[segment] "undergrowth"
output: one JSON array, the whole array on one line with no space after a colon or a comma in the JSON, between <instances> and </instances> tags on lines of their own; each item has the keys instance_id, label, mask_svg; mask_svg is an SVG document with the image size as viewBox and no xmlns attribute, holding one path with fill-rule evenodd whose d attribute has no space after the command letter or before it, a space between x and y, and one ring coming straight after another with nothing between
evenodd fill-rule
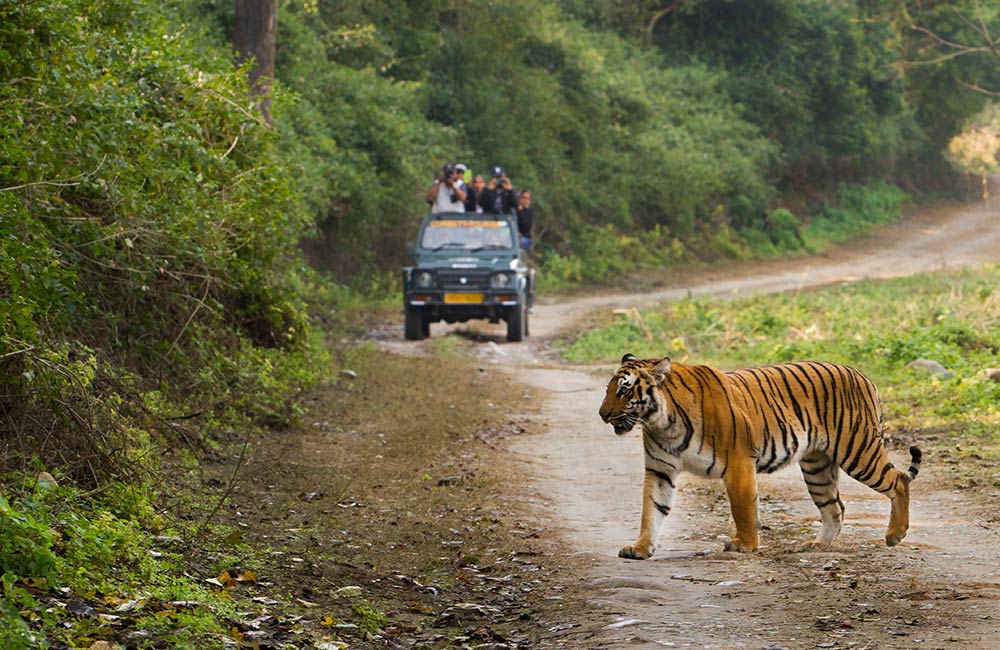
<instances>
[{"instance_id":1,"label":"undergrowth","mask_svg":"<svg viewBox=\"0 0 1000 650\"><path fill-rule=\"evenodd\" d=\"M57 2L0 3L0 212L0 558L2 565L2 647L86 646L113 627L120 638L129 634L117 616L135 627L132 645L221 646L219 623L229 605L212 597L200 578L186 576L183 553L159 549L153 536L166 534L149 495L170 481L162 462L179 451L199 459L218 453L219 440L253 426L286 427L301 415L301 393L322 378L328 358L312 325L315 276L307 270L298 244L314 225L291 181L277 131L260 117L246 89L246 69L234 69L229 49L207 47L152 2L69 0ZM57 476L60 488L25 488L42 470ZM291 104L279 89L272 105L276 117ZM119 601L136 601L127 617L114 613Z\"/></svg>"},{"instance_id":2,"label":"undergrowth","mask_svg":"<svg viewBox=\"0 0 1000 650\"><path fill-rule=\"evenodd\" d=\"M899 188L880 181L864 185L844 185L838 191L836 196L817 206L811 214L797 215L787 208L775 208L761 218L752 220L756 225L742 228L707 224L699 237L685 241L671 234L668 229L657 227L639 235L623 235L612 226L581 226L570 235L570 253L561 253L543 245L539 254L539 286L542 291L573 287L589 282L609 283L638 270L668 266L679 267L695 259L708 260L723 258L733 260L767 259L799 253L817 253L831 244L845 241L868 228L893 222L901 218L909 197ZM738 212L739 203L732 208Z\"/></svg>"}]
</instances>

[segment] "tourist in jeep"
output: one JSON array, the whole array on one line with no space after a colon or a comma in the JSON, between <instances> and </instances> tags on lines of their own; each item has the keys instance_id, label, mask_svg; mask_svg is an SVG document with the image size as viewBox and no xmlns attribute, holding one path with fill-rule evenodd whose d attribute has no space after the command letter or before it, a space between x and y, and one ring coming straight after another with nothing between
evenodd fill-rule
<instances>
[{"instance_id":1,"label":"tourist in jeep","mask_svg":"<svg viewBox=\"0 0 1000 650\"><path fill-rule=\"evenodd\" d=\"M482 206L484 212L496 214L509 214L515 211L517 204L517 199L510 180L502 167L496 166L493 170L490 182L482 192L479 199L479 205Z\"/></svg>"},{"instance_id":2,"label":"tourist in jeep","mask_svg":"<svg viewBox=\"0 0 1000 650\"><path fill-rule=\"evenodd\" d=\"M426 193L426 200L431 206L430 213L451 212L464 212L466 194L458 184L456 170L454 165L448 164L443 168Z\"/></svg>"}]
</instances>

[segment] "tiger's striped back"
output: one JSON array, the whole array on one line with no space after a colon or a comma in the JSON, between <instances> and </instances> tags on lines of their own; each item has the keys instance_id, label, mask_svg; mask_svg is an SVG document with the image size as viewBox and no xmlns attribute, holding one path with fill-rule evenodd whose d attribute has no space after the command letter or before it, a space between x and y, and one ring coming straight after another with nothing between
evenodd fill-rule
<instances>
[{"instance_id":1,"label":"tiger's striped back","mask_svg":"<svg viewBox=\"0 0 1000 650\"><path fill-rule=\"evenodd\" d=\"M759 432L757 468L760 472L773 472L794 458L802 451L814 449L827 453L852 476L860 470L861 476L869 477L873 466L873 451L880 446L882 434L882 414L876 387L868 378L854 368L826 362L798 362L725 372L733 387L732 395L753 422L753 428Z\"/></svg>"}]
</instances>

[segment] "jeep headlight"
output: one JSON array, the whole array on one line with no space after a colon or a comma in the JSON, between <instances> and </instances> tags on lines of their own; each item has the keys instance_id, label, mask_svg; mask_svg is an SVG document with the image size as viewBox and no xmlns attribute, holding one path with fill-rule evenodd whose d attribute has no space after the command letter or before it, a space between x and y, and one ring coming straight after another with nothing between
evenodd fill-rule
<instances>
[{"instance_id":1,"label":"jeep headlight","mask_svg":"<svg viewBox=\"0 0 1000 650\"><path fill-rule=\"evenodd\" d=\"M428 271L421 271L416 274L415 283L418 288L428 289L434 286L434 275Z\"/></svg>"},{"instance_id":2,"label":"jeep headlight","mask_svg":"<svg viewBox=\"0 0 1000 650\"><path fill-rule=\"evenodd\" d=\"M512 275L508 273L497 273L492 276L490 280L490 287L494 289L507 289L512 287L513 281Z\"/></svg>"}]
</instances>

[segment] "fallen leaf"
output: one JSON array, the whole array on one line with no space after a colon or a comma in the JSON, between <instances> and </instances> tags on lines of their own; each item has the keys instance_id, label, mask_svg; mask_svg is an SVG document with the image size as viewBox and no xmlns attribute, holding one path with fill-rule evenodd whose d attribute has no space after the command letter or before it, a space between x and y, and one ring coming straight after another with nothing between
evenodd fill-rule
<instances>
[{"instance_id":1,"label":"fallen leaf","mask_svg":"<svg viewBox=\"0 0 1000 650\"><path fill-rule=\"evenodd\" d=\"M639 624L646 623L646 621L639 619L629 619L610 624L605 626L605 628L610 630L615 629L619 629L625 627Z\"/></svg>"},{"instance_id":2,"label":"fallen leaf","mask_svg":"<svg viewBox=\"0 0 1000 650\"><path fill-rule=\"evenodd\" d=\"M576 624L568 623L563 623L565 624L560 624L552 627L547 630L550 632L558 632L567 630L577 626Z\"/></svg>"},{"instance_id":3,"label":"fallen leaf","mask_svg":"<svg viewBox=\"0 0 1000 650\"><path fill-rule=\"evenodd\" d=\"M228 571L224 571L223 573L218 576L218 580L226 590L231 589L235 587L236 583L235 579L232 577Z\"/></svg>"},{"instance_id":4,"label":"fallen leaf","mask_svg":"<svg viewBox=\"0 0 1000 650\"><path fill-rule=\"evenodd\" d=\"M408 604L408 609L411 611L424 614L433 615L435 611L431 607L417 603L412 602Z\"/></svg>"},{"instance_id":5,"label":"fallen leaf","mask_svg":"<svg viewBox=\"0 0 1000 650\"><path fill-rule=\"evenodd\" d=\"M92 618L98 618L99 614L95 608L87 604L80 601L70 601L67 605L67 611L77 616Z\"/></svg>"},{"instance_id":6,"label":"fallen leaf","mask_svg":"<svg viewBox=\"0 0 1000 650\"><path fill-rule=\"evenodd\" d=\"M364 591L360 586L348 585L340 588L333 592L333 596L354 596L359 595Z\"/></svg>"}]
</instances>

